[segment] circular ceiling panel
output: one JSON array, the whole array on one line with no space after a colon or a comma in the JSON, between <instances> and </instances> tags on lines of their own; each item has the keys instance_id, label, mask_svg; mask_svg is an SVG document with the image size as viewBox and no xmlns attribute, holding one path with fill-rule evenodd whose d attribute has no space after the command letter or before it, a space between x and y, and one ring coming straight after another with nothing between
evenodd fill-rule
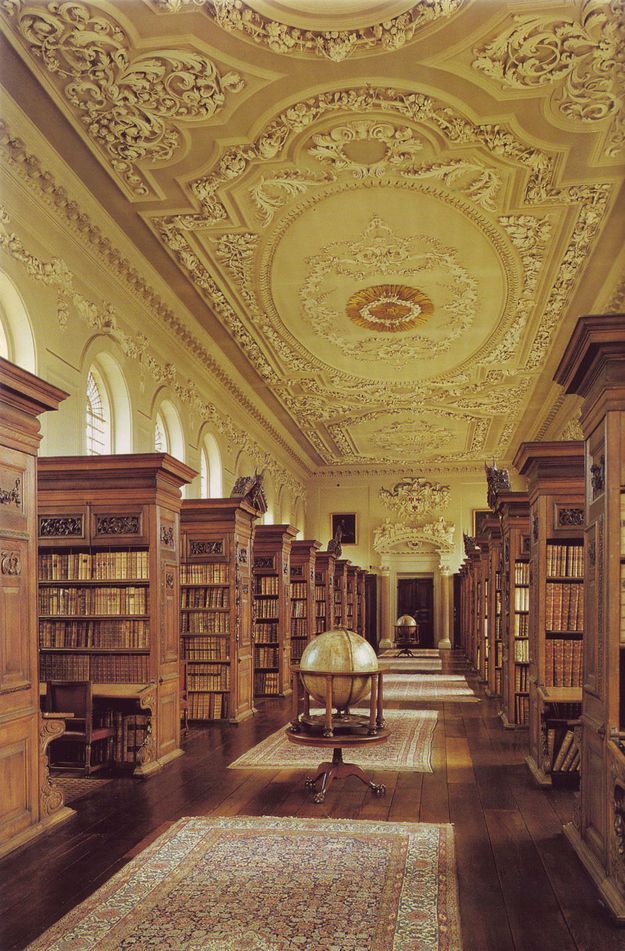
<instances>
[{"instance_id":1,"label":"circular ceiling panel","mask_svg":"<svg viewBox=\"0 0 625 951\"><path fill-rule=\"evenodd\" d=\"M389 20L406 12L414 6L414 0L246 0L248 6L268 20L275 20L293 27L318 31L329 30L353 30L371 26L380 22Z\"/></svg>"},{"instance_id":2,"label":"circular ceiling panel","mask_svg":"<svg viewBox=\"0 0 625 951\"><path fill-rule=\"evenodd\" d=\"M265 313L274 317L274 325L311 363L369 379L394 380L409 367L410 379L427 379L465 365L499 327L507 306L508 282L495 231L462 200L439 194L427 187L418 189L386 184L383 188L372 185L342 190L298 207L280 223L261 260L261 303Z\"/></svg>"}]
</instances>

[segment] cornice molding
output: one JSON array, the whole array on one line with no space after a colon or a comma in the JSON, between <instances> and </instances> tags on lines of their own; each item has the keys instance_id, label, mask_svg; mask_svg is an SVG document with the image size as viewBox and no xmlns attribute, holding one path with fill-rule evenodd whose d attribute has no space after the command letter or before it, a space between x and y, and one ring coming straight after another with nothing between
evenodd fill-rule
<instances>
[{"instance_id":1,"label":"cornice molding","mask_svg":"<svg viewBox=\"0 0 625 951\"><path fill-rule=\"evenodd\" d=\"M218 363L207 348L176 315L112 242L80 207L63 186L58 184L53 173L43 167L41 160L29 150L22 139L13 135L7 122L0 118L0 154L5 162L54 212L63 217L64 226L70 229L82 242L87 241L91 249L102 262L105 268L113 270L124 286L149 312L151 319L157 319L161 325L174 335L182 348L208 371L218 384L224 387L244 411L254 418L275 442L303 469L310 471L309 464L304 463L288 443L266 419ZM59 323L62 328L67 319L65 300L61 297L59 301Z\"/></svg>"}]
</instances>

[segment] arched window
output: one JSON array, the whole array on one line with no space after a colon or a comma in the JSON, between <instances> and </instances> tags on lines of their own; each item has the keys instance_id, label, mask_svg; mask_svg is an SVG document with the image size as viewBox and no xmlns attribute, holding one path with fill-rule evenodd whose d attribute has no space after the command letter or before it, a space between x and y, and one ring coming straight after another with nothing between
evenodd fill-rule
<instances>
[{"instance_id":1,"label":"arched window","mask_svg":"<svg viewBox=\"0 0 625 951\"><path fill-rule=\"evenodd\" d=\"M169 452L169 438L165 422L161 414L157 413L156 415L154 431L154 449L156 452L165 453Z\"/></svg>"},{"instance_id":2,"label":"arched window","mask_svg":"<svg viewBox=\"0 0 625 951\"><path fill-rule=\"evenodd\" d=\"M6 272L0 270L0 355L26 370L36 374L36 357L34 339L30 322L23 300L15 285Z\"/></svg>"},{"instance_id":3,"label":"arched window","mask_svg":"<svg viewBox=\"0 0 625 951\"><path fill-rule=\"evenodd\" d=\"M212 434L206 433L203 439L203 444L200 453L200 484L201 498L222 498L222 471L221 456L217 442Z\"/></svg>"},{"instance_id":4,"label":"arched window","mask_svg":"<svg viewBox=\"0 0 625 951\"><path fill-rule=\"evenodd\" d=\"M88 374L86 392L86 415L85 422L86 444L86 452L90 455L98 455L111 453L111 420L110 403L102 377L96 368L92 367Z\"/></svg>"},{"instance_id":5,"label":"arched window","mask_svg":"<svg viewBox=\"0 0 625 951\"><path fill-rule=\"evenodd\" d=\"M2 316L0 313L0 355L6 359L10 359L9 347L7 335L1 317Z\"/></svg>"}]
</instances>

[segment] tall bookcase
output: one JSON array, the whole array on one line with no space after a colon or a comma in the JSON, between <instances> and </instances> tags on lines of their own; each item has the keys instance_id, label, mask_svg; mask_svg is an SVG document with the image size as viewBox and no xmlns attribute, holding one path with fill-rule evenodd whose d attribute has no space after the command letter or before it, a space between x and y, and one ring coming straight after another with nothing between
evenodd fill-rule
<instances>
[{"instance_id":1,"label":"tall bookcase","mask_svg":"<svg viewBox=\"0 0 625 951\"><path fill-rule=\"evenodd\" d=\"M181 657L186 663L189 719L202 720L227 718L232 722L239 722L253 714L252 585L251 573L253 536L257 511L251 503L239 498L195 499L183 501L180 518L181 542Z\"/></svg>"},{"instance_id":2,"label":"tall bookcase","mask_svg":"<svg viewBox=\"0 0 625 951\"><path fill-rule=\"evenodd\" d=\"M530 507L530 547L529 686L529 752L527 762L534 778L540 785L551 785L554 775L575 773L577 764L575 730L581 716L583 612L584 591L583 580L584 473L583 447L581 442L530 442L520 446L514 461L515 468L527 478Z\"/></svg>"},{"instance_id":3,"label":"tall bookcase","mask_svg":"<svg viewBox=\"0 0 625 951\"><path fill-rule=\"evenodd\" d=\"M359 568L353 564L349 564L347 568L345 608L345 618L344 625L352 631L356 631L358 609L357 608L357 579Z\"/></svg>"},{"instance_id":4,"label":"tall bookcase","mask_svg":"<svg viewBox=\"0 0 625 951\"><path fill-rule=\"evenodd\" d=\"M335 563L334 582L334 627L339 628L347 626L347 589L348 567L352 564L349 560L338 558Z\"/></svg>"},{"instance_id":5,"label":"tall bookcase","mask_svg":"<svg viewBox=\"0 0 625 951\"><path fill-rule=\"evenodd\" d=\"M486 692L492 697L501 697L502 693L503 648L501 616L501 592L502 578L501 565L502 541L500 523L498 517L494 516L488 519L485 530L488 546L488 562L487 571L488 581L487 604L486 608L487 624L486 636L489 661Z\"/></svg>"},{"instance_id":6,"label":"tall bookcase","mask_svg":"<svg viewBox=\"0 0 625 951\"><path fill-rule=\"evenodd\" d=\"M500 520L502 540L501 559L501 635L503 647L501 720L505 728L527 727L529 722L529 568L530 546L529 523L529 499L525 492L506 492L498 495L496 505Z\"/></svg>"},{"instance_id":7,"label":"tall bookcase","mask_svg":"<svg viewBox=\"0 0 625 951\"><path fill-rule=\"evenodd\" d=\"M58 408L66 393L0 357L0 791L0 856L32 839L50 825L72 814L71 810L63 809L63 794L49 782L45 748L49 741L63 732L63 723L41 720L39 711L36 552L36 481L37 455L40 439L38 415Z\"/></svg>"},{"instance_id":8,"label":"tall bookcase","mask_svg":"<svg viewBox=\"0 0 625 951\"><path fill-rule=\"evenodd\" d=\"M625 313L580 317L554 378L570 393L583 397L581 422L584 435L586 516L585 521L585 558L584 667L581 739L581 789L578 819L563 829L610 910L619 923L625 923Z\"/></svg>"},{"instance_id":9,"label":"tall bookcase","mask_svg":"<svg viewBox=\"0 0 625 951\"><path fill-rule=\"evenodd\" d=\"M366 638L366 586L367 570L362 568L357 568L356 587L356 624L355 628L356 632L364 638Z\"/></svg>"},{"instance_id":10,"label":"tall bookcase","mask_svg":"<svg viewBox=\"0 0 625 951\"><path fill-rule=\"evenodd\" d=\"M319 634L334 627L334 580L336 560L334 553L326 551L316 553L315 568L315 622L314 633Z\"/></svg>"},{"instance_id":11,"label":"tall bookcase","mask_svg":"<svg viewBox=\"0 0 625 951\"><path fill-rule=\"evenodd\" d=\"M480 619L482 612L481 557L481 550L475 543L469 559L469 568L471 576L472 603L471 607L469 637L470 645L469 660L474 670L479 672L481 663L481 630Z\"/></svg>"},{"instance_id":12,"label":"tall bookcase","mask_svg":"<svg viewBox=\"0 0 625 951\"><path fill-rule=\"evenodd\" d=\"M491 566L492 556L491 547L495 542L500 533L498 520L495 515L487 515L476 541L480 555L477 568L478 602L476 606L477 612L479 663L478 668L481 679L489 687L494 657L494 648L491 642L491 627L494 623L494 613L491 609L491 603L494 586L494 579L491 575Z\"/></svg>"},{"instance_id":13,"label":"tall bookcase","mask_svg":"<svg viewBox=\"0 0 625 951\"><path fill-rule=\"evenodd\" d=\"M91 680L95 697L107 703L135 701L145 717L145 734L135 757L137 775L148 775L179 754L179 632L180 610L179 575L179 536L180 488L197 473L168 454L146 454L41 458L38 475L38 497L40 677L45 680ZM116 751L118 761L128 761L127 750Z\"/></svg>"},{"instance_id":14,"label":"tall bookcase","mask_svg":"<svg viewBox=\"0 0 625 951\"><path fill-rule=\"evenodd\" d=\"M291 602L290 597L290 558L292 543L298 530L290 525L257 525L253 545L254 608L254 697L283 696L291 694L290 669L291 652L290 633Z\"/></svg>"},{"instance_id":15,"label":"tall bookcase","mask_svg":"<svg viewBox=\"0 0 625 951\"><path fill-rule=\"evenodd\" d=\"M316 555L322 544L315 540L296 540L292 542L290 562L291 629L290 633L291 649L291 663L298 664L307 643L316 635L316 592L315 573Z\"/></svg>"}]
</instances>

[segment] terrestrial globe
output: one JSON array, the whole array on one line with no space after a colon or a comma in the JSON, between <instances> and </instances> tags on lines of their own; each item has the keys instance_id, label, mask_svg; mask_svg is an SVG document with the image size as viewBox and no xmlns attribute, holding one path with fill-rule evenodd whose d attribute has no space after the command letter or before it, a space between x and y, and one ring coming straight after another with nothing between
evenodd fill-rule
<instances>
[{"instance_id":1,"label":"terrestrial globe","mask_svg":"<svg viewBox=\"0 0 625 951\"><path fill-rule=\"evenodd\" d=\"M417 623L412 616L405 614L398 618L395 625L396 633L404 639L411 639L415 633L417 628Z\"/></svg>"},{"instance_id":2,"label":"terrestrial globe","mask_svg":"<svg viewBox=\"0 0 625 951\"><path fill-rule=\"evenodd\" d=\"M378 671L378 661L374 650L367 641L355 632L342 628L327 631L314 638L306 647L300 660L300 674L305 687L311 696L324 706L326 699L326 678L323 674L331 673L336 675L333 678L333 705L339 709L345 709L370 695L371 678L367 676L339 676L343 672L369 673Z\"/></svg>"}]
</instances>

